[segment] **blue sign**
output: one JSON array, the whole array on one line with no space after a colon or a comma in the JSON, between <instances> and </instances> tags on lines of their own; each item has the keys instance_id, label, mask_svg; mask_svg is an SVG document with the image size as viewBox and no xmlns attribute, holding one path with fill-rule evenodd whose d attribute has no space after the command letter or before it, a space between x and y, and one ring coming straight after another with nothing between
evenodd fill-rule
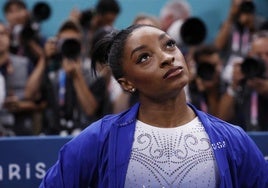
<instances>
[{"instance_id":1,"label":"blue sign","mask_svg":"<svg viewBox=\"0 0 268 188\"><path fill-rule=\"evenodd\" d=\"M268 162L268 132L248 132L248 134L253 140L262 152L265 157L265 158Z\"/></svg>"},{"instance_id":2,"label":"blue sign","mask_svg":"<svg viewBox=\"0 0 268 188\"><path fill-rule=\"evenodd\" d=\"M58 152L60 148L65 143L71 139L71 137L59 137L50 136L48 137L16 137L0 138L0 148L1 152L0 159L0 187L7 188L37 188L41 182L48 168L52 166L56 161L58 156Z\"/></svg>"}]
</instances>

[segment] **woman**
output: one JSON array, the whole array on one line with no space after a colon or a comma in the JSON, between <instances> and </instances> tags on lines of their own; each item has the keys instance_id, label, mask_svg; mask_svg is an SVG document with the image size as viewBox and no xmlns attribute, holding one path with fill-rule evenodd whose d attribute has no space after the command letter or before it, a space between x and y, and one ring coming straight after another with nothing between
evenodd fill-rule
<instances>
[{"instance_id":1,"label":"woman","mask_svg":"<svg viewBox=\"0 0 268 188\"><path fill-rule=\"evenodd\" d=\"M189 75L185 61L180 51L176 46L174 40L161 30L152 26L144 25L135 25L104 39L98 47L107 50L108 61L111 66L114 75L124 90L131 92L139 92L139 102L127 111L120 114L107 116L89 126L78 136L61 148L59 159L55 165L48 171L40 187L136 187L267 187L268 183L267 173L268 169L263 156L251 139L238 127L233 126L214 117L197 110L192 105L187 105L183 87L188 83Z\"/></svg>"}]
</instances>

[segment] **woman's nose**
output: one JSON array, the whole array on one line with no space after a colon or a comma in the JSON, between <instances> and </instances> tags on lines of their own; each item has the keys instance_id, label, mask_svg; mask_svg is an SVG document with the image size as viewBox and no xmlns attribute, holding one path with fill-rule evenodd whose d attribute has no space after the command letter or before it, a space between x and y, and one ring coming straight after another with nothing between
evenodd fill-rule
<instances>
[{"instance_id":1,"label":"woman's nose","mask_svg":"<svg viewBox=\"0 0 268 188\"><path fill-rule=\"evenodd\" d=\"M164 68L165 66L169 66L173 64L175 60L174 56L173 56L169 54L165 54L164 56L163 54L162 60L160 64L160 68Z\"/></svg>"}]
</instances>

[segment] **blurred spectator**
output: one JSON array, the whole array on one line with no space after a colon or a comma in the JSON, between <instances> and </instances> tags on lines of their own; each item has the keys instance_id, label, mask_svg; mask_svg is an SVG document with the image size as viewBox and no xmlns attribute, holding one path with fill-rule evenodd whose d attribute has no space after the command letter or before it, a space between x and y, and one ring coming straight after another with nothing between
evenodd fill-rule
<instances>
[{"instance_id":1,"label":"blurred spectator","mask_svg":"<svg viewBox=\"0 0 268 188\"><path fill-rule=\"evenodd\" d=\"M49 39L45 45L46 64L38 64L38 70L36 75L31 80L31 91L29 97L39 90L45 90L48 105L45 111L45 120L43 130L45 134L61 134L59 135L77 134L83 129L92 121L108 113L113 112L112 104L114 96L117 96L114 90L109 92L107 87L111 82L111 75L104 65L97 66L97 77L94 77L92 72L90 59L82 56L82 31L79 24L70 20L66 20L61 26L56 37ZM44 88L40 88L40 83L44 81ZM97 35L93 37L96 40ZM109 95L113 93L113 97Z\"/></svg>"},{"instance_id":2,"label":"blurred spectator","mask_svg":"<svg viewBox=\"0 0 268 188\"><path fill-rule=\"evenodd\" d=\"M254 2L250 0L232 0L232 3L226 20L225 20L218 33L215 40L215 44L218 49L221 50L225 65L233 61L233 57L240 56L244 57L248 54L250 42L252 38L252 34L259 29L264 20L256 14L256 8Z\"/></svg>"},{"instance_id":3,"label":"blurred spectator","mask_svg":"<svg viewBox=\"0 0 268 188\"><path fill-rule=\"evenodd\" d=\"M11 40L11 45L10 43L11 52L15 54L19 54L21 53L19 47L20 49L21 44L20 39L21 41L20 34L25 24L26 24L29 19L29 12L28 12L26 4L21 0L7 0L3 7L3 11L7 22L7 26L11 35L10 34Z\"/></svg>"},{"instance_id":4,"label":"blurred spectator","mask_svg":"<svg viewBox=\"0 0 268 188\"><path fill-rule=\"evenodd\" d=\"M10 31L19 32L20 29L23 29L21 28L16 28L25 24L29 18L30 15L27 9L27 7L24 1L22 0L6 0L6 2L3 7L3 11L5 15L6 20L8 25L7 26Z\"/></svg>"},{"instance_id":5,"label":"blurred spectator","mask_svg":"<svg viewBox=\"0 0 268 188\"><path fill-rule=\"evenodd\" d=\"M165 31L169 31L168 30L173 23L178 20L184 20L190 17L191 12L189 4L188 5L187 1L181 0L170 0L162 7L160 11L160 15L161 29Z\"/></svg>"},{"instance_id":6,"label":"blurred spectator","mask_svg":"<svg viewBox=\"0 0 268 188\"><path fill-rule=\"evenodd\" d=\"M39 16L38 21L43 21L45 15L35 15L28 10L26 4L23 0L7 0L3 7L4 14L6 19L8 28L10 33L11 42L10 47L10 51L14 54L25 56L31 60L35 64L38 60L38 58L32 49L32 45L36 45L43 46L44 37L41 35L40 28L37 22L35 17ZM33 13L37 13L41 14L42 11L38 11L38 9Z\"/></svg>"},{"instance_id":7,"label":"blurred spectator","mask_svg":"<svg viewBox=\"0 0 268 188\"><path fill-rule=\"evenodd\" d=\"M98 0L96 5L92 8L89 8L83 11L80 11L76 9L72 10L71 14L70 15L70 19L80 24L83 30L83 38L84 44L86 48L85 53L87 56L89 52L91 47L90 45L92 42L92 38L95 31L104 26L113 26L117 18L121 11L120 5L117 0Z\"/></svg>"},{"instance_id":8,"label":"blurred spectator","mask_svg":"<svg viewBox=\"0 0 268 188\"><path fill-rule=\"evenodd\" d=\"M82 31L78 24L72 21L68 20L62 24L55 39L49 40L45 46L45 52L47 61L47 70L45 73L47 83L51 83L51 86L47 87L47 92L48 106L45 115L45 121L46 119L44 130L46 134L57 134L59 133L63 135L70 134L76 134L82 130L88 123L88 118L94 115L98 107L98 103L89 86L94 80L91 71L89 59L82 56Z\"/></svg>"},{"instance_id":9,"label":"blurred spectator","mask_svg":"<svg viewBox=\"0 0 268 188\"><path fill-rule=\"evenodd\" d=\"M155 16L143 13L144 14L140 13L142 14L138 14L135 18L134 17L133 24L139 24L152 25L159 28L161 27L160 22L156 16L155 18Z\"/></svg>"},{"instance_id":10,"label":"blurred spectator","mask_svg":"<svg viewBox=\"0 0 268 188\"><path fill-rule=\"evenodd\" d=\"M221 79L222 60L221 60L219 52L215 46L209 45L203 45L196 48L194 52L193 57L195 64L195 75L193 79L189 84L189 91L191 103L201 110L217 116L219 107L219 101L223 92L224 85Z\"/></svg>"},{"instance_id":11,"label":"blurred spectator","mask_svg":"<svg viewBox=\"0 0 268 188\"><path fill-rule=\"evenodd\" d=\"M31 100L26 100L24 95L25 91L25 87L28 79L32 71L33 66L27 58L9 53L9 45L10 43L8 30L5 27L3 23L0 23L0 73L4 76L5 80L6 89L5 96L6 96L1 111L1 123L5 126L7 126L14 131L16 135L30 135L34 134L35 125L34 122L35 113L41 108L42 108L42 104L38 104Z\"/></svg>"},{"instance_id":12,"label":"blurred spectator","mask_svg":"<svg viewBox=\"0 0 268 188\"><path fill-rule=\"evenodd\" d=\"M92 19L92 24L93 28L97 29L103 26L113 26L115 21L121 10L120 7L119 3L115 0L99 0L95 8L96 8L96 16L95 14L93 21Z\"/></svg>"},{"instance_id":13,"label":"blurred spectator","mask_svg":"<svg viewBox=\"0 0 268 188\"><path fill-rule=\"evenodd\" d=\"M233 74L233 78L232 82L228 88L222 99L221 106L221 110L220 117L228 121L236 123L241 125L245 125L243 128L248 131L255 130L268 131L267 121L268 122L267 110L268 112L268 44L268 35L267 31L257 32L257 33L253 35L253 40L251 46L250 56L235 64L234 65Z\"/></svg>"}]
</instances>

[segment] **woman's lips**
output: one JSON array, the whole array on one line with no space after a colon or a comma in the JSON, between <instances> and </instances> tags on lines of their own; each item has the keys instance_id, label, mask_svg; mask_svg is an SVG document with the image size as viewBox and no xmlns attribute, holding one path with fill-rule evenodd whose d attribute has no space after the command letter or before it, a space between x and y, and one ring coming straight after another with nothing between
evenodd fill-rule
<instances>
[{"instance_id":1,"label":"woman's lips","mask_svg":"<svg viewBox=\"0 0 268 188\"><path fill-rule=\"evenodd\" d=\"M177 66L179 67L175 67L168 70L163 77L163 79L171 78L172 77L177 76L182 73L183 67L181 66Z\"/></svg>"}]
</instances>

